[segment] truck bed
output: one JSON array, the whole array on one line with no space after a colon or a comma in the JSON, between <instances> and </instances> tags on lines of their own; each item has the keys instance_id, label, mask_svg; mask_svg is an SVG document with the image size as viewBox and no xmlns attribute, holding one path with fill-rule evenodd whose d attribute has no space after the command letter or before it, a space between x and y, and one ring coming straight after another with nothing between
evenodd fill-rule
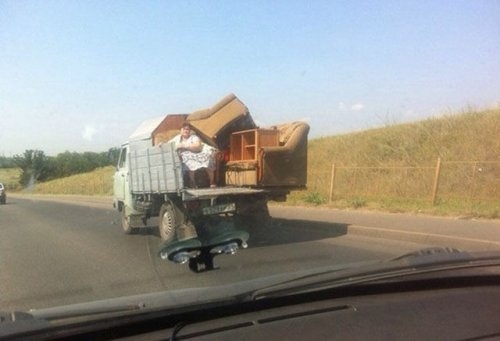
<instances>
[{"instance_id":1,"label":"truck bed","mask_svg":"<svg viewBox=\"0 0 500 341\"><path fill-rule=\"evenodd\" d=\"M182 192L183 200L187 200L208 199L220 196L237 195L243 195L256 194L264 192L264 189L259 189L240 187L232 187L228 186L226 187L209 188L195 189L184 189Z\"/></svg>"},{"instance_id":2,"label":"truck bed","mask_svg":"<svg viewBox=\"0 0 500 341\"><path fill-rule=\"evenodd\" d=\"M181 163L171 144L167 144L139 149L132 148L130 155L131 183L132 192L136 194L143 194L156 193L160 194L169 193L180 193L184 201L215 198L222 196L250 195L264 192L264 189L259 189L243 187L228 186L212 188L183 188L183 182L181 170Z\"/></svg>"},{"instance_id":3,"label":"truck bed","mask_svg":"<svg viewBox=\"0 0 500 341\"><path fill-rule=\"evenodd\" d=\"M169 193L175 193L183 188L182 167L181 161L174 150L173 144L169 143L144 148L139 144L137 148L134 143L130 143L130 150L129 166L130 172L130 188L132 193L137 194L145 194L156 193L160 194Z\"/></svg>"}]
</instances>

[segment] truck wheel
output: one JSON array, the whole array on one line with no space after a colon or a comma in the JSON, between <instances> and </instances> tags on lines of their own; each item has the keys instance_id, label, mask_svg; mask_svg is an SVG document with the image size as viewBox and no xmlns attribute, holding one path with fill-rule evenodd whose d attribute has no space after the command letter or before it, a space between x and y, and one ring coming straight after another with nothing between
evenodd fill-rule
<instances>
[{"instance_id":1,"label":"truck wheel","mask_svg":"<svg viewBox=\"0 0 500 341\"><path fill-rule=\"evenodd\" d=\"M250 199L240 200L238 203L238 211L236 216L237 220L237 225L242 227L249 228L264 228L270 224L271 218L268 207L267 202L267 198L257 196Z\"/></svg>"},{"instance_id":2,"label":"truck wheel","mask_svg":"<svg viewBox=\"0 0 500 341\"><path fill-rule=\"evenodd\" d=\"M159 231L162 241L168 241L174 239L175 235L175 228L177 224L175 212L173 207L171 203L166 203L162 205L159 216L160 219L159 224Z\"/></svg>"},{"instance_id":3,"label":"truck wheel","mask_svg":"<svg viewBox=\"0 0 500 341\"><path fill-rule=\"evenodd\" d=\"M121 221L123 230L125 234L131 234L134 232L134 228L132 226L130 222L130 217L127 216L125 212L125 209L122 209L122 217Z\"/></svg>"}]
</instances>

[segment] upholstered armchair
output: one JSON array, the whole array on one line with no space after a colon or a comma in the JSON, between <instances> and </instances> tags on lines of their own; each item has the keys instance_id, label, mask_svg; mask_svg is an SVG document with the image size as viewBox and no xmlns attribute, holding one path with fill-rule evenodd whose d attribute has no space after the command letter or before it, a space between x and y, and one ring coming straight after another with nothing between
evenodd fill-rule
<instances>
[{"instance_id":1,"label":"upholstered armchair","mask_svg":"<svg viewBox=\"0 0 500 341\"><path fill-rule=\"evenodd\" d=\"M307 138L309 130L309 125L304 122L294 122L289 124L280 125L276 127L280 132L279 137L279 146L271 147L263 147L260 151L260 179L259 184L263 186L272 186L305 187L307 183Z\"/></svg>"},{"instance_id":2,"label":"upholstered armchair","mask_svg":"<svg viewBox=\"0 0 500 341\"><path fill-rule=\"evenodd\" d=\"M227 149L229 145L229 138L232 132L256 128L256 126L246 106L233 94L229 94L222 99L210 108L196 111L187 116L187 120L202 140L221 150Z\"/></svg>"}]
</instances>

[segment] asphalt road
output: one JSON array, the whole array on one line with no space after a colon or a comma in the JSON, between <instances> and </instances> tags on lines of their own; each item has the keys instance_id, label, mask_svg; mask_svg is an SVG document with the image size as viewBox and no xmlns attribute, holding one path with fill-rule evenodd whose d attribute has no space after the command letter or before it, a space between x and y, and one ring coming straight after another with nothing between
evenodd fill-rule
<instances>
[{"instance_id":1,"label":"asphalt road","mask_svg":"<svg viewBox=\"0 0 500 341\"><path fill-rule=\"evenodd\" d=\"M350 226L341 215L334 219L326 212L310 210L272 208L274 218L271 229L252 231L248 249L242 250L233 256L220 256L216 258L217 270L196 274L186 267L158 259L157 252L161 242L153 225L134 236L122 234L119 215L108 204L87 202L76 205L50 201L11 196L6 205L0 207L0 310L6 311L48 307L148 292L223 284L274 274L278 272L288 272L331 264L340 264L387 258L428 246L424 243L370 237L361 233L353 234L347 233Z\"/></svg>"}]
</instances>

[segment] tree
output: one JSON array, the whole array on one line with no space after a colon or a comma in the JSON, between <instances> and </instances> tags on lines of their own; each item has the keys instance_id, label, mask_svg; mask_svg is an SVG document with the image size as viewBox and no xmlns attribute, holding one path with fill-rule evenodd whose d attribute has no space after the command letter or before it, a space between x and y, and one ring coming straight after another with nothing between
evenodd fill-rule
<instances>
[{"instance_id":1,"label":"tree","mask_svg":"<svg viewBox=\"0 0 500 341\"><path fill-rule=\"evenodd\" d=\"M120 153L120 148L115 147L108 149L108 152L104 152L103 154L105 154L108 165L111 165L116 166L117 162L118 164L118 160Z\"/></svg>"},{"instance_id":2,"label":"tree","mask_svg":"<svg viewBox=\"0 0 500 341\"><path fill-rule=\"evenodd\" d=\"M0 168L11 168L15 166L13 159L8 157L2 156L0 156Z\"/></svg>"},{"instance_id":3,"label":"tree","mask_svg":"<svg viewBox=\"0 0 500 341\"><path fill-rule=\"evenodd\" d=\"M111 165L116 165L119 156L120 148L111 148L106 152L97 153L93 152L76 153L67 151L54 157L47 157L42 150L26 150L23 155L15 155L12 160L13 165L22 169L19 182L24 187L32 185L36 183L77 174L91 171L99 167L103 167Z\"/></svg>"},{"instance_id":4,"label":"tree","mask_svg":"<svg viewBox=\"0 0 500 341\"><path fill-rule=\"evenodd\" d=\"M52 170L52 163L50 162L50 158L45 155L43 151L37 150L25 150L24 155L14 155L14 163L21 169L21 173L19 181L22 186L25 187L30 186L34 184L38 181L43 181L50 177Z\"/></svg>"}]
</instances>

